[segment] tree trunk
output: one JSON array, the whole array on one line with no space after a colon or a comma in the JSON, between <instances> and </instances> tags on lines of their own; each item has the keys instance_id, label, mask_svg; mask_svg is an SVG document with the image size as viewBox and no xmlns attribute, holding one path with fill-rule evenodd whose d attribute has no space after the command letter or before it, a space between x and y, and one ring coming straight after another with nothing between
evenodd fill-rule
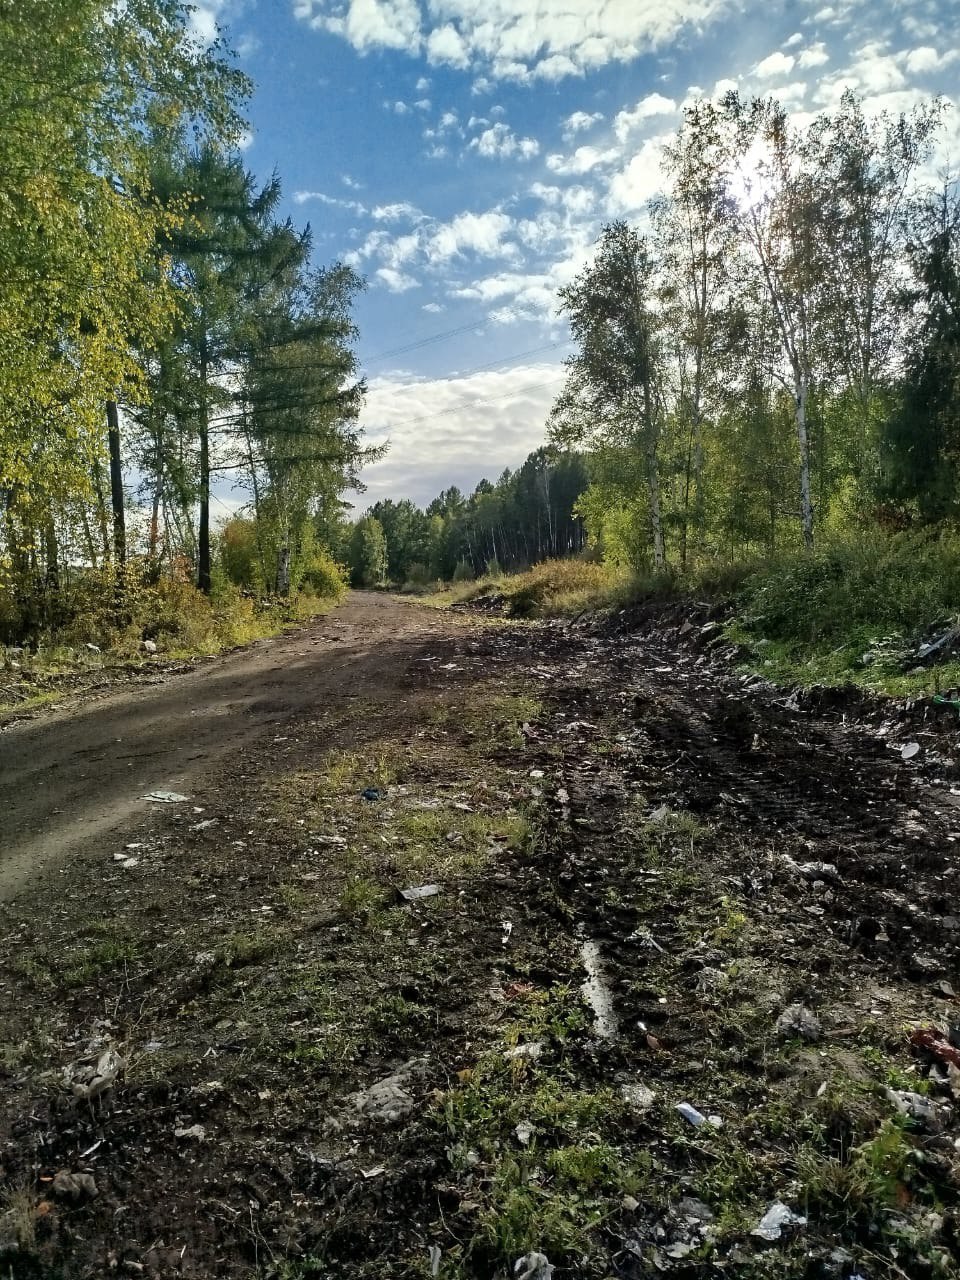
<instances>
[{"instance_id":1,"label":"tree trunk","mask_svg":"<svg viewBox=\"0 0 960 1280\"><path fill-rule=\"evenodd\" d=\"M118 406L114 400L107 400L106 405L106 414L108 426L108 440L110 467L111 503L114 557L117 568L122 569L126 560L126 544L124 498Z\"/></svg>"},{"instance_id":2,"label":"tree trunk","mask_svg":"<svg viewBox=\"0 0 960 1280\"><path fill-rule=\"evenodd\" d=\"M211 593L212 583L210 533L210 481L209 434L207 392L207 357L204 343L200 358L200 394L199 417L200 474L198 548L198 571L197 584L200 591L207 595Z\"/></svg>"},{"instance_id":3,"label":"tree trunk","mask_svg":"<svg viewBox=\"0 0 960 1280\"><path fill-rule=\"evenodd\" d=\"M814 542L814 520L811 490L811 473L809 436L806 417L809 388L808 380L803 373L796 378L795 417L800 459L801 519L804 546L808 549L812 549Z\"/></svg>"}]
</instances>

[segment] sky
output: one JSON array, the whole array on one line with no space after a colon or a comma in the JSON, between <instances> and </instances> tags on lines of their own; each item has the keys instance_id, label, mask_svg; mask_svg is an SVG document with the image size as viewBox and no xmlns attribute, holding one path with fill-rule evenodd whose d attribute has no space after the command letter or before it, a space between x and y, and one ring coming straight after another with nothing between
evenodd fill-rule
<instances>
[{"instance_id":1,"label":"sky","mask_svg":"<svg viewBox=\"0 0 960 1280\"><path fill-rule=\"evenodd\" d=\"M257 88L249 107L245 162L263 180L276 169L283 183L283 214L312 227L317 265L347 261L368 281L356 309L359 359L370 390L361 419L369 444L390 443L386 458L364 470L366 493L348 496L359 511L381 498L409 498L422 505L453 483L469 493L481 478L495 479L544 442L546 417L563 380L563 359L570 351L565 323L557 312L557 291L588 263L601 225L617 217L639 224L660 185L659 153L680 124L684 103L737 88L742 96L775 95L801 123L835 106L847 86L863 96L868 111L900 112L937 93L960 107L960 0L647 0L195 0L194 31L206 41L222 29ZM950 110L937 164L960 168L960 108Z\"/></svg>"}]
</instances>

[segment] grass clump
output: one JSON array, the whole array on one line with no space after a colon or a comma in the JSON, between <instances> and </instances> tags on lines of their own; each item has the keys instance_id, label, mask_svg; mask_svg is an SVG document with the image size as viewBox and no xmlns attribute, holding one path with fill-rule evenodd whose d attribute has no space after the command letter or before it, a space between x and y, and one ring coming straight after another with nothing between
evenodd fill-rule
<instances>
[{"instance_id":1,"label":"grass clump","mask_svg":"<svg viewBox=\"0 0 960 1280\"><path fill-rule=\"evenodd\" d=\"M749 575L739 595L731 636L745 645L769 677L786 682L841 684L853 683L898 694L960 685L960 664L953 662L927 670L914 668L917 645L956 619L960 610L960 537L952 533L907 532L890 535L875 532L827 542L810 552L799 552L777 558Z\"/></svg>"}]
</instances>

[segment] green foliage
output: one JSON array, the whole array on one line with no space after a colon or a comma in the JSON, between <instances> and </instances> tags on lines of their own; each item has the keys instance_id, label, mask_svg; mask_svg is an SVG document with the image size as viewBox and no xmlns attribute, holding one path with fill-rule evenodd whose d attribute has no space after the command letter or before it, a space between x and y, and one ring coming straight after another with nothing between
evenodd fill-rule
<instances>
[{"instance_id":1,"label":"green foliage","mask_svg":"<svg viewBox=\"0 0 960 1280\"><path fill-rule=\"evenodd\" d=\"M352 580L355 586L370 588L385 585L387 570L387 546L382 526L375 518L368 516L358 521L352 532L349 549L349 563Z\"/></svg>"},{"instance_id":2,"label":"green foliage","mask_svg":"<svg viewBox=\"0 0 960 1280\"><path fill-rule=\"evenodd\" d=\"M452 582L457 583L467 582L473 580L475 576L472 565L466 560L459 560L454 569L452 576Z\"/></svg>"}]
</instances>

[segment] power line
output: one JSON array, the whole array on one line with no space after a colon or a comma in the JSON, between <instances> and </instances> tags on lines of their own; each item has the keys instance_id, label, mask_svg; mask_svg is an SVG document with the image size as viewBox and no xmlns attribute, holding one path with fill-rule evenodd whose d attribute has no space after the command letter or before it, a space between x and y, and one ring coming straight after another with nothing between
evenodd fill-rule
<instances>
[{"instance_id":1,"label":"power line","mask_svg":"<svg viewBox=\"0 0 960 1280\"><path fill-rule=\"evenodd\" d=\"M365 359L362 363L365 364L414 351L431 344L445 339L482 328L476 321L447 331L441 332L399 347L378 353Z\"/></svg>"}]
</instances>

